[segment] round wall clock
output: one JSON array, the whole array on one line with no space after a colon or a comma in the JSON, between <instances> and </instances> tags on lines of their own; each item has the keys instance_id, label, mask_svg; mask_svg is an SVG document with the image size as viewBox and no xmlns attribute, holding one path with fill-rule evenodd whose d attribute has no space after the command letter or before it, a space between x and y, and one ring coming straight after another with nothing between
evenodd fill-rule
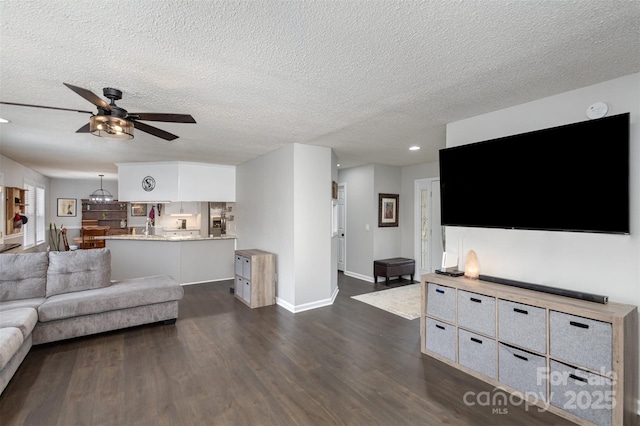
<instances>
[{"instance_id":1,"label":"round wall clock","mask_svg":"<svg viewBox=\"0 0 640 426\"><path fill-rule=\"evenodd\" d=\"M154 178L150 176L147 176L142 179L142 187L145 191L149 192L153 190L155 187L156 183Z\"/></svg>"}]
</instances>

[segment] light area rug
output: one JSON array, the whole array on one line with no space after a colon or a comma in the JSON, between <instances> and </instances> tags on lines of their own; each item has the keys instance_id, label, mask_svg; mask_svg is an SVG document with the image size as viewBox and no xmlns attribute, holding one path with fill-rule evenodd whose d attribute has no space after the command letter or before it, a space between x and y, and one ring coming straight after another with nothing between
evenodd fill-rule
<instances>
[{"instance_id":1,"label":"light area rug","mask_svg":"<svg viewBox=\"0 0 640 426\"><path fill-rule=\"evenodd\" d=\"M420 317L421 307L421 284L412 284L410 285L354 296L352 298L392 313L407 319L412 320Z\"/></svg>"}]
</instances>

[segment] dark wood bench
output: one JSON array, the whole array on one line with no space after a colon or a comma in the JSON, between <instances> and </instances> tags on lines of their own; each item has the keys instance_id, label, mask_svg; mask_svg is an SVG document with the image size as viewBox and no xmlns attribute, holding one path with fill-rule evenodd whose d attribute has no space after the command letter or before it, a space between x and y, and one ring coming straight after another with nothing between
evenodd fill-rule
<instances>
[{"instance_id":1,"label":"dark wood bench","mask_svg":"<svg viewBox=\"0 0 640 426\"><path fill-rule=\"evenodd\" d=\"M377 282L378 275L385 277L385 284L389 284L389 277L402 277L402 275L410 275L411 281L413 281L415 270L415 262L413 259L397 257L399 258L393 258L374 261L374 282Z\"/></svg>"}]
</instances>

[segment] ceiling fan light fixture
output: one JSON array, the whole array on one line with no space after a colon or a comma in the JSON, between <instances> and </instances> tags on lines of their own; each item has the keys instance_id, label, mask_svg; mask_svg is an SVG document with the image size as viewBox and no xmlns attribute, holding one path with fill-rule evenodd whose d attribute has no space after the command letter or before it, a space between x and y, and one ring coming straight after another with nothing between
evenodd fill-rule
<instances>
[{"instance_id":1,"label":"ceiling fan light fixture","mask_svg":"<svg viewBox=\"0 0 640 426\"><path fill-rule=\"evenodd\" d=\"M102 186L102 180L104 175L100 174L100 189L95 190L89 197L90 201L93 203L111 203L114 199L113 195L107 190L104 190Z\"/></svg>"},{"instance_id":2,"label":"ceiling fan light fixture","mask_svg":"<svg viewBox=\"0 0 640 426\"><path fill-rule=\"evenodd\" d=\"M115 116L102 115L90 116L90 132L94 135L99 137L123 140L133 139L133 132L134 126L132 122Z\"/></svg>"}]
</instances>

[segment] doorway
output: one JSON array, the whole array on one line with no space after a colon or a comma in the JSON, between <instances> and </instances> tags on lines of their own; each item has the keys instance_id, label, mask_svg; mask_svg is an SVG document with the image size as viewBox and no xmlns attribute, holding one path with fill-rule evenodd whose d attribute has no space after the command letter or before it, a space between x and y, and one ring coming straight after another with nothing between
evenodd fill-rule
<instances>
[{"instance_id":1,"label":"doorway","mask_svg":"<svg viewBox=\"0 0 640 426\"><path fill-rule=\"evenodd\" d=\"M5 226L6 226L5 209L4 181L4 177L3 173L0 173L0 244L4 243L4 236L6 231Z\"/></svg>"},{"instance_id":2,"label":"doorway","mask_svg":"<svg viewBox=\"0 0 640 426\"><path fill-rule=\"evenodd\" d=\"M444 248L444 244L440 216L440 183L439 178L415 179L415 191L414 200L416 221L414 225L415 235L414 239L415 243L416 272L418 276L435 271L441 265L441 261Z\"/></svg>"},{"instance_id":3,"label":"doorway","mask_svg":"<svg viewBox=\"0 0 640 426\"><path fill-rule=\"evenodd\" d=\"M346 263L346 183L340 183L338 186L338 201L337 199L338 207L338 252L337 269L344 272Z\"/></svg>"}]
</instances>

